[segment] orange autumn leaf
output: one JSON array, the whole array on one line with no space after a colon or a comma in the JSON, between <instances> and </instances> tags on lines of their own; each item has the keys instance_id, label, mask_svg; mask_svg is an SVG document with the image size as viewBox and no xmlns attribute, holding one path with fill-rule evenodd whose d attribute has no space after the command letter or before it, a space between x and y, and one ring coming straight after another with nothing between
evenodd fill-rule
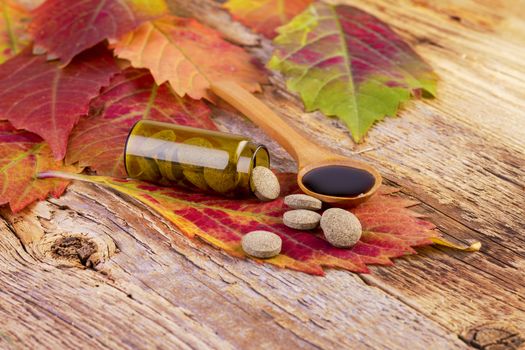
<instances>
[{"instance_id":1,"label":"orange autumn leaf","mask_svg":"<svg viewBox=\"0 0 525 350\"><path fill-rule=\"evenodd\" d=\"M9 204L12 211L17 212L35 201L44 199L49 195L57 197L63 193L69 181L61 179L37 179L36 175L42 171L51 170L60 170L72 172L81 171L75 166L64 166L62 161L54 160L50 147L37 135L24 131L14 129L10 123L0 120L0 205Z\"/></svg>"},{"instance_id":2,"label":"orange autumn leaf","mask_svg":"<svg viewBox=\"0 0 525 350\"><path fill-rule=\"evenodd\" d=\"M229 0L223 5L229 11L235 19L256 31L271 39L277 35L276 28L289 22L294 17L305 9L314 0Z\"/></svg>"},{"instance_id":3,"label":"orange autumn leaf","mask_svg":"<svg viewBox=\"0 0 525 350\"><path fill-rule=\"evenodd\" d=\"M225 79L235 81L251 92L260 90L259 84L266 81L265 74L252 62L252 58L243 49L225 41L218 32L206 27L193 19L169 16L145 23L113 44L116 56L129 60L134 67L149 69L158 85L168 81L177 94L181 96L188 95L194 99L211 98L207 91L212 82Z\"/></svg>"},{"instance_id":4,"label":"orange autumn leaf","mask_svg":"<svg viewBox=\"0 0 525 350\"><path fill-rule=\"evenodd\" d=\"M337 248L330 245L324 238L320 229L313 231L302 231L289 228L282 223L282 215L287 209L283 203L285 195L298 191L295 174L279 174L283 196L274 201L261 202L253 198L235 199L213 196L175 187L162 187L135 180L129 180L100 176L77 175L53 172L40 174L45 177L64 177L104 185L128 195L149 206L170 221L185 235L191 238L198 237L212 245L236 257L246 257L241 247L241 237L252 230L267 230L275 233L281 237L283 244L281 254L274 258L257 261L318 275L324 275L323 267L339 268L362 273L369 272L367 264L392 265L392 258L416 253L413 247L429 245L439 236L434 225L410 208L418 203L393 195L395 189L383 186L376 195L367 202L355 208L350 209L359 219L363 226L363 234L359 242L350 249Z\"/></svg>"}]
</instances>

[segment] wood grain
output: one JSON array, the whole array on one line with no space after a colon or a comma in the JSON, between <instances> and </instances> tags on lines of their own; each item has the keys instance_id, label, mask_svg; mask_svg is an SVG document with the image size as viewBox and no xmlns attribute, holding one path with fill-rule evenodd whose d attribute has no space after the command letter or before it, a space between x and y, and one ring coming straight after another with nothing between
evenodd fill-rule
<instances>
[{"instance_id":1,"label":"wood grain","mask_svg":"<svg viewBox=\"0 0 525 350\"><path fill-rule=\"evenodd\" d=\"M53 331L70 323L65 330L87 346L126 347L127 341L131 347L146 348L160 345L169 348L186 346L192 348L350 348L355 344L368 348L394 348L411 345L417 338L420 345L429 344L438 348L448 347L461 348L465 345L444 329L378 289L369 287L355 275L335 271L324 278L258 265L230 257L201 242L190 241L173 230L170 225L141 205L99 187L85 184L74 184L63 198L37 204L27 215L39 212L33 227L21 226L19 222L9 220L0 225L2 244L11 246L1 265L11 272L0 277L0 287L5 297L0 299L0 317L7 322L3 334L15 343L29 347L55 344ZM77 239L97 241L97 251L112 251L115 244L121 252L106 256L92 269L77 269L83 266L79 258L72 256L48 256L38 241L22 246L8 230L24 233L39 231L50 232L43 235L66 235L73 230L92 230L95 226L94 236L87 233ZM24 309L27 304L46 307L48 316L37 315L56 324L38 331L38 343L20 337L17 330L23 325L30 326L34 321L18 309ZM22 281L12 277L19 273L25 275ZM374 330L375 337L368 337L371 324ZM103 244L109 236L113 239L108 246ZM141 346L141 338L152 341ZM354 297L349 301L347 292L351 290ZM94 338L87 342L86 334ZM186 335L182 329L191 330Z\"/></svg>"},{"instance_id":2,"label":"wood grain","mask_svg":"<svg viewBox=\"0 0 525 350\"><path fill-rule=\"evenodd\" d=\"M317 113L303 113L300 101L286 91L280 76L272 76L272 86L266 86L261 96L267 104L312 139L344 155L373 163L390 184L401 187L403 194L423 202L420 209L452 240L478 239L483 245L480 253L465 253L435 246L419 250L419 255L398 259L393 267L375 267L369 276L331 270L322 278L234 259L202 243L184 238L170 224L135 201L94 185L74 184L61 199L42 202L15 216L3 209L0 213L0 318L0 345L1 349L78 347L83 348L316 348L447 349L451 348L514 349L525 346L525 64L525 21L523 1L471 0L370 0L344 1L360 7L388 22L434 67L440 78L437 99L407 102L398 118L390 118L374 127L365 144L354 145L342 124ZM176 6L224 32L229 40L243 44L255 56L265 61L271 53L270 44L232 21L215 2L179 0ZM215 120L224 129L247 134L269 145L278 168L289 170L296 166L287 154L252 125L229 110L215 108Z\"/></svg>"}]
</instances>

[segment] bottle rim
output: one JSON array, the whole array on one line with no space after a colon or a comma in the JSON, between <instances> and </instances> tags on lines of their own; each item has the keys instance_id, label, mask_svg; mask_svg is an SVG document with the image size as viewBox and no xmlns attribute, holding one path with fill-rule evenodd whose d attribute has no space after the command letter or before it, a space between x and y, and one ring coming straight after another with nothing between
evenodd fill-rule
<instances>
[{"instance_id":1,"label":"bottle rim","mask_svg":"<svg viewBox=\"0 0 525 350\"><path fill-rule=\"evenodd\" d=\"M136 128L138 124L142 122L144 120L139 120L135 122L128 133L124 146L124 154L123 152L124 166L125 170L128 177L130 176L128 171L127 164L127 150L129 141L134 129Z\"/></svg>"},{"instance_id":2,"label":"bottle rim","mask_svg":"<svg viewBox=\"0 0 525 350\"><path fill-rule=\"evenodd\" d=\"M268 160L268 168L271 169L271 157L270 153L265 145L261 144L253 144L257 147L256 148L251 158L251 165L250 167L248 176L249 180L249 186L250 190L254 195L254 189L251 184L251 180L253 171L253 169L257 166L256 161L257 154L261 151L263 151L266 153Z\"/></svg>"}]
</instances>

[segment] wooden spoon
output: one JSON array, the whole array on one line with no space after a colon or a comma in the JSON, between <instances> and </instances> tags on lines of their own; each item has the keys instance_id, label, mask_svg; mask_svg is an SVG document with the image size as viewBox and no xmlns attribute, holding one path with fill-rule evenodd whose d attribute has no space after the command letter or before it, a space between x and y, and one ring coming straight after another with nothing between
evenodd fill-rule
<instances>
[{"instance_id":1,"label":"wooden spoon","mask_svg":"<svg viewBox=\"0 0 525 350\"><path fill-rule=\"evenodd\" d=\"M363 162L351 159L335 153L308 140L272 111L269 107L236 83L229 81L225 81L212 84L211 90L218 96L233 106L260 127L271 137L279 143L298 163L298 173L297 178L298 184L302 191L325 202L352 205L356 205L365 201L373 195L382 183L382 177L375 168ZM308 178L312 177L313 172L326 171L330 172L334 165L340 168L352 168L360 173L367 172L368 178L373 177L373 185L367 187L367 191L353 196L341 196L315 192L306 186L303 181L306 174L310 173ZM351 181L354 179L345 177L344 182ZM322 181L331 181L327 178Z\"/></svg>"}]
</instances>

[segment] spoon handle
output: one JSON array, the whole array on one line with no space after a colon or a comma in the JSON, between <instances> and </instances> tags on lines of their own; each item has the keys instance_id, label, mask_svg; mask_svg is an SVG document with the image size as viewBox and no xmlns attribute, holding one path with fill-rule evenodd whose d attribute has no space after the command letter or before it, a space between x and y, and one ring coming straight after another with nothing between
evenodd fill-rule
<instances>
[{"instance_id":1,"label":"spoon handle","mask_svg":"<svg viewBox=\"0 0 525 350\"><path fill-rule=\"evenodd\" d=\"M249 92L234 82L228 81L223 81L212 84L211 89L214 93L234 107L266 132L271 138L275 140L299 163L305 163L325 154L320 147L312 143L299 133L274 112L265 104Z\"/></svg>"}]
</instances>

